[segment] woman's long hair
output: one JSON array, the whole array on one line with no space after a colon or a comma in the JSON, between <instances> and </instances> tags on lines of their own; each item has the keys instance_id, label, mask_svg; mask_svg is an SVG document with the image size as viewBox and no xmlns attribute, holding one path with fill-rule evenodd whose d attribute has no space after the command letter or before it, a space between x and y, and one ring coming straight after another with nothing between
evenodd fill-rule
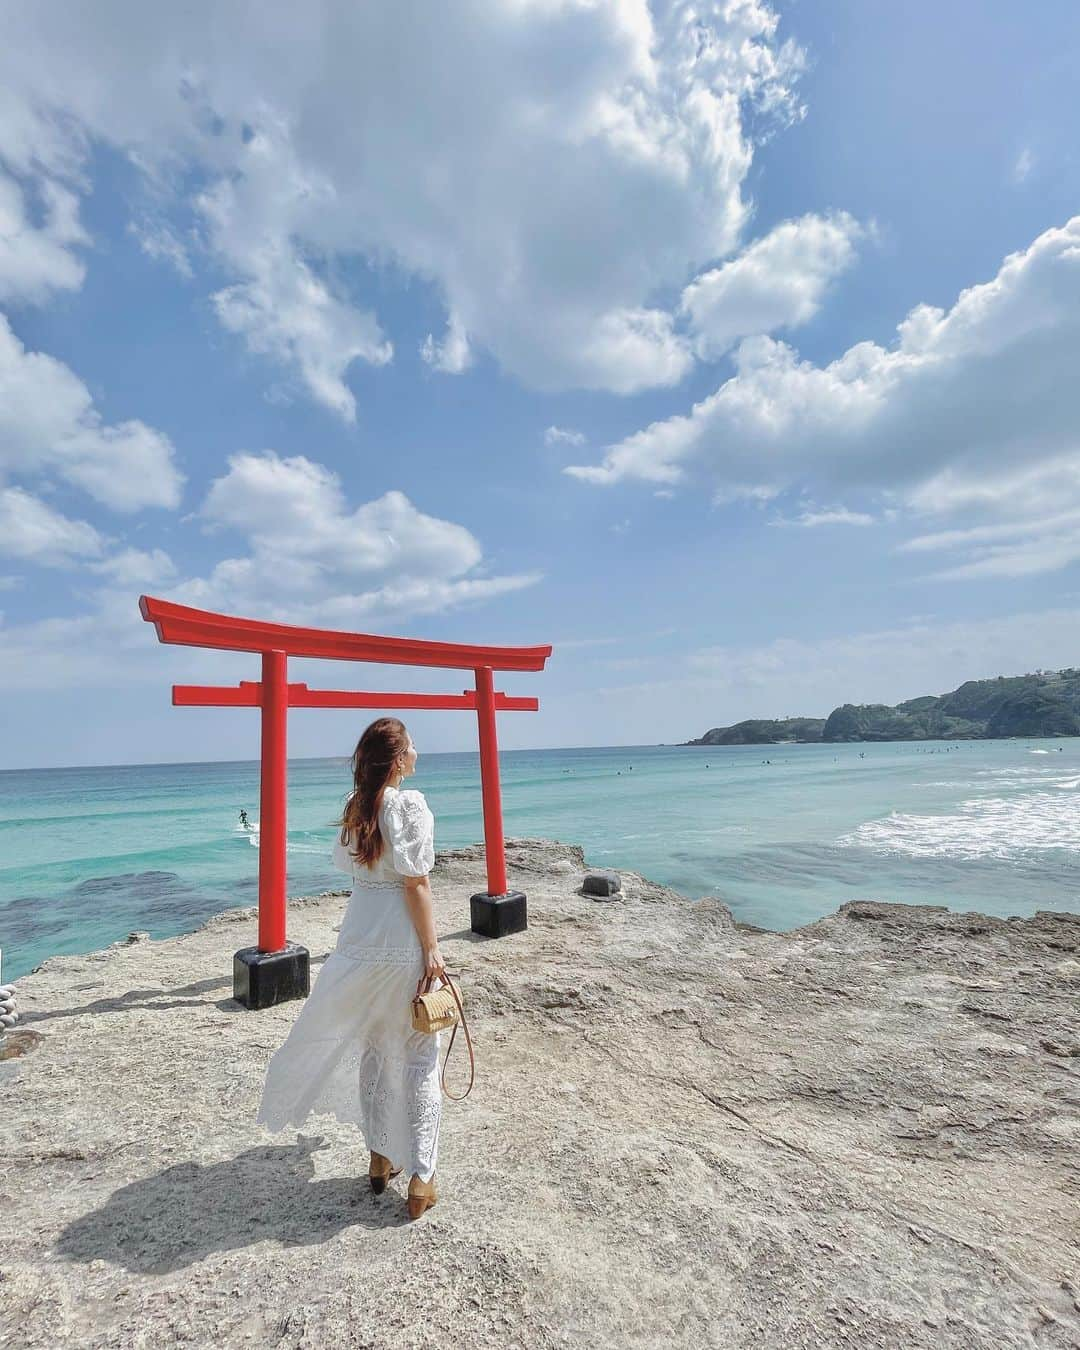
<instances>
[{"instance_id":1,"label":"woman's long hair","mask_svg":"<svg viewBox=\"0 0 1080 1350\"><path fill-rule=\"evenodd\" d=\"M340 822L342 844L348 847L352 841L351 852L358 862L370 866L383 854L383 841L378 826L378 817L384 789L393 771L395 762L403 759L408 750L408 733L403 723L397 718L387 717L374 720L362 734L352 757L353 789L346 802Z\"/></svg>"}]
</instances>

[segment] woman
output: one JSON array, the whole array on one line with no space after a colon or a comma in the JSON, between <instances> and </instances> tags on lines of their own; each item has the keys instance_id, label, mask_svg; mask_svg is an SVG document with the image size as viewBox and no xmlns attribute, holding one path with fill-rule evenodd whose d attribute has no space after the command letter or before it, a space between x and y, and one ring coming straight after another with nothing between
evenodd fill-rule
<instances>
[{"instance_id":1,"label":"woman","mask_svg":"<svg viewBox=\"0 0 1080 1350\"><path fill-rule=\"evenodd\" d=\"M388 1179L409 1166L408 1209L414 1219L436 1202L435 1170L441 1107L438 1061L441 1035L412 1031L411 1002L423 977L442 975L444 967L435 931L429 872L434 862L434 819L421 792L399 786L414 771L418 754L404 725L394 717L373 721L361 736L352 760L354 786L345 806L332 861L353 876L353 890L342 921L336 948L328 957L288 1037L270 1061L257 1119L272 1130L303 1123L310 1113L330 1113L361 1128L370 1154L369 1175L372 1191L381 1195Z\"/></svg>"}]
</instances>

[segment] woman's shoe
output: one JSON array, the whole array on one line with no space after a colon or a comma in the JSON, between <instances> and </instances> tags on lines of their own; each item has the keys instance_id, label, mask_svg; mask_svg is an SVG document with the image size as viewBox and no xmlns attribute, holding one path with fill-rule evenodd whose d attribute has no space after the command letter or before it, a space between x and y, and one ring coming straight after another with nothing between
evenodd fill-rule
<instances>
[{"instance_id":1,"label":"woman's shoe","mask_svg":"<svg viewBox=\"0 0 1080 1350\"><path fill-rule=\"evenodd\" d=\"M369 1179L372 1191L376 1194L382 1194L385 1189L388 1180L400 1173L402 1169L393 1167L390 1159L372 1150L370 1157L369 1170Z\"/></svg>"},{"instance_id":2,"label":"woman's shoe","mask_svg":"<svg viewBox=\"0 0 1080 1350\"><path fill-rule=\"evenodd\" d=\"M410 1219L416 1219L422 1216L426 1209L436 1204L438 1198L434 1174L429 1182L422 1181L415 1173L409 1181L407 1200L408 1211Z\"/></svg>"}]
</instances>

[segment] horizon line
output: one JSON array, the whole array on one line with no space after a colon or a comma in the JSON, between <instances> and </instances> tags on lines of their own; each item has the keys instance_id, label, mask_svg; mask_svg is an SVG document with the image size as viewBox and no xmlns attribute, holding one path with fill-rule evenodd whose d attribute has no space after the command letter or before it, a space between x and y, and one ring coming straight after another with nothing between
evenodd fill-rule
<instances>
[{"instance_id":1,"label":"horizon line","mask_svg":"<svg viewBox=\"0 0 1080 1350\"><path fill-rule=\"evenodd\" d=\"M0 767L0 773L45 772L70 770L139 767L169 767L228 764L261 764L261 759L248 758L213 760L202 759L155 761L121 761L106 763L27 765ZM499 749L499 755L523 753L562 752L577 750L619 749L642 749L679 747L702 748L690 746L688 742L653 743L654 742L567 746L521 747L507 750ZM287 756L287 763L313 762L351 759L351 754ZM479 749L452 751L429 751L424 754L431 757L447 755L473 755L479 758Z\"/></svg>"}]
</instances>

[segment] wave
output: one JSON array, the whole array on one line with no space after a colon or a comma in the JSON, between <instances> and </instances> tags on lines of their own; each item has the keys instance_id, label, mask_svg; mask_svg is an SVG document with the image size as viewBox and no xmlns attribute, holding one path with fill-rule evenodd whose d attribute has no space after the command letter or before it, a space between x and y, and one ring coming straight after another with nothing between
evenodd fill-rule
<instances>
[{"instance_id":1,"label":"wave","mask_svg":"<svg viewBox=\"0 0 1080 1350\"><path fill-rule=\"evenodd\" d=\"M1039 771L1027 771L1022 781L1017 782L1015 778L1003 779L992 779L985 783L978 783L967 780L929 780L921 784L922 787L992 792L1003 789L1014 791L1021 790L1026 783L1046 789L1053 788L1068 790L1076 790L1080 785L1080 776L1068 775L1059 777L1060 769Z\"/></svg>"},{"instance_id":2,"label":"wave","mask_svg":"<svg viewBox=\"0 0 1080 1350\"><path fill-rule=\"evenodd\" d=\"M976 858L1014 859L1057 850L1080 850L1080 816L1074 794L1039 791L1019 798L991 797L967 799L955 813L931 814L893 812L886 817L868 822L836 839L837 846L869 848L881 853L911 857Z\"/></svg>"},{"instance_id":3,"label":"wave","mask_svg":"<svg viewBox=\"0 0 1080 1350\"><path fill-rule=\"evenodd\" d=\"M998 766L975 769L975 775L979 777L993 777L1010 778L1014 777L1029 778L1036 777L1045 772L1056 772L1056 769L1041 770L1036 766L1025 765L1020 767L1012 767Z\"/></svg>"},{"instance_id":4,"label":"wave","mask_svg":"<svg viewBox=\"0 0 1080 1350\"><path fill-rule=\"evenodd\" d=\"M324 858L329 866L331 845L321 838L317 841L307 841L287 840L286 852L290 854L317 856ZM248 828L238 825L233 827L232 833L246 840L249 845L257 850L260 842L260 830L258 822L252 822Z\"/></svg>"}]
</instances>

